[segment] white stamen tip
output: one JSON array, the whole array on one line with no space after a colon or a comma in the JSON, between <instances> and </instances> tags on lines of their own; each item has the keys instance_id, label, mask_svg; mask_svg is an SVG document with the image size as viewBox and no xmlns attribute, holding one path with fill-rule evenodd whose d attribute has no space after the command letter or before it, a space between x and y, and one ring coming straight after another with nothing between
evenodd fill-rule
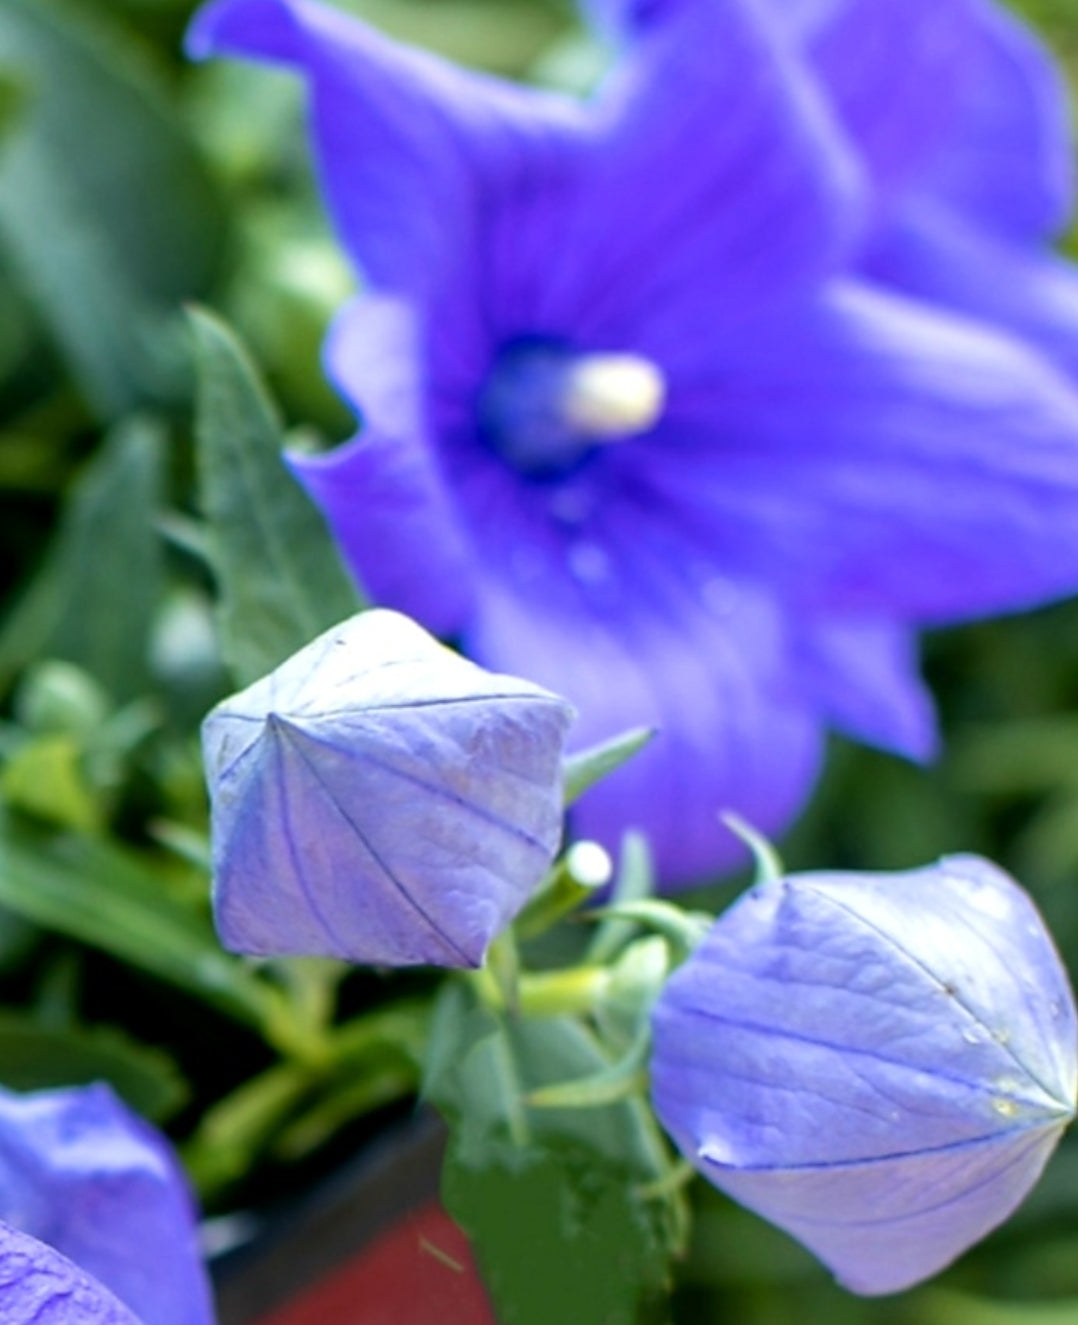
<instances>
[{"instance_id":1,"label":"white stamen tip","mask_svg":"<svg viewBox=\"0 0 1078 1325\"><path fill-rule=\"evenodd\" d=\"M581 357L573 366L568 376L563 404L565 421L577 432L595 441L613 441L638 435L652 428L661 415L666 400L666 383L662 372L649 360L633 354L595 354Z\"/></svg>"}]
</instances>

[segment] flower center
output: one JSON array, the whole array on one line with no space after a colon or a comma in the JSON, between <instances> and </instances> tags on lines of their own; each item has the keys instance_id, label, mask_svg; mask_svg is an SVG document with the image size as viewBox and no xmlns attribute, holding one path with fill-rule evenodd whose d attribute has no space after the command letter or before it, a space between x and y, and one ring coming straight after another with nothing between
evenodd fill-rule
<instances>
[{"instance_id":1,"label":"flower center","mask_svg":"<svg viewBox=\"0 0 1078 1325\"><path fill-rule=\"evenodd\" d=\"M498 355L481 392L478 405L480 431L491 447L517 470L533 476L553 476L567 472L599 447L626 440L650 431L662 414L666 393L665 378L651 361L633 354L577 354L560 342L528 337L510 343Z\"/></svg>"}]
</instances>

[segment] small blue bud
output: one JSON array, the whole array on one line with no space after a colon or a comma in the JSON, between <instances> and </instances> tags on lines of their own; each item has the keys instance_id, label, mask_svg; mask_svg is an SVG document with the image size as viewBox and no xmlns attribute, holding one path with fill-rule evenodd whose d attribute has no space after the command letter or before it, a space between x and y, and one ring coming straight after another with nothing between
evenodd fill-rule
<instances>
[{"instance_id":1,"label":"small blue bud","mask_svg":"<svg viewBox=\"0 0 1078 1325\"><path fill-rule=\"evenodd\" d=\"M573 710L563 700L525 681L486 672L441 645L407 618L389 611L368 611L330 630L268 676L219 705L204 723L203 742L211 795L216 921L225 947L253 955L326 955L364 964L479 966L490 941L515 916L547 869L560 841L562 814L561 753Z\"/></svg>"},{"instance_id":2,"label":"small blue bud","mask_svg":"<svg viewBox=\"0 0 1078 1325\"><path fill-rule=\"evenodd\" d=\"M666 985L654 1009L653 1097L658 1116L688 1159L717 1187L790 1233L822 1259L848 1288L865 1295L897 1292L935 1273L1006 1218L1029 1192L1076 1108L1076 1018L1073 998L1057 953L1031 900L1010 878L985 860L961 855L920 870L892 875L813 873L772 880L752 890L716 922L701 945Z\"/></svg>"}]
</instances>

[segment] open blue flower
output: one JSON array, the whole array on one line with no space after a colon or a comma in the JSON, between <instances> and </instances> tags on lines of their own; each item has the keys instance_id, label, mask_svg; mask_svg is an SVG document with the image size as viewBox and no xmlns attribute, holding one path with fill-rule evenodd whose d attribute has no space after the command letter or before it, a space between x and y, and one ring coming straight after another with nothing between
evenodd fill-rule
<instances>
[{"instance_id":1,"label":"open blue flower","mask_svg":"<svg viewBox=\"0 0 1078 1325\"><path fill-rule=\"evenodd\" d=\"M674 0L643 30L597 95L583 103L474 75L380 37L358 21L307 0L216 0L191 30L193 53L230 52L285 63L307 77L319 169L332 216L370 288L340 316L327 352L330 371L365 421L359 438L332 453L293 462L375 598L461 640L484 663L533 678L577 705L581 745L642 723L662 731L650 748L580 802L579 828L609 844L631 823L647 828L667 884L719 867L738 849L716 818L724 806L773 831L794 815L814 782L828 725L917 758L934 745L932 706L916 674L915 628L1038 603L1078 586L1078 398L1047 360L1005 334L882 290L858 276L878 189L801 52L755 2Z\"/></svg>"},{"instance_id":2,"label":"open blue flower","mask_svg":"<svg viewBox=\"0 0 1078 1325\"><path fill-rule=\"evenodd\" d=\"M701 945L667 983L653 1011L652 1094L657 1115L687 1158L714 1184L804 1242L853 1290L869 1294L895 1292L935 1273L1009 1215L1030 1190L1076 1108L1078 1023L1066 974L1031 900L1004 872L977 857L953 857L927 868L892 876L810 872L772 881L750 891L716 922Z\"/></svg>"},{"instance_id":3,"label":"open blue flower","mask_svg":"<svg viewBox=\"0 0 1078 1325\"><path fill-rule=\"evenodd\" d=\"M0 1318L8 1325L212 1325L213 1313L209 1285L198 1247L195 1211L185 1179L165 1139L127 1109L105 1085L22 1095L0 1089Z\"/></svg>"},{"instance_id":4,"label":"open blue flower","mask_svg":"<svg viewBox=\"0 0 1078 1325\"><path fill-rule=\"evenodd\" d=\"M214 913L221 940L231 950L254 955L323 955L374 965L480 966L489 944L521 909L551 864L562 835L562 753L573 710L566 702L530 683L485 671L438 643L415 623L394 612L373 609L332 628L255 684L219 704L207 718L202 733L212 805Z\"/></svg>"}]
</instances>

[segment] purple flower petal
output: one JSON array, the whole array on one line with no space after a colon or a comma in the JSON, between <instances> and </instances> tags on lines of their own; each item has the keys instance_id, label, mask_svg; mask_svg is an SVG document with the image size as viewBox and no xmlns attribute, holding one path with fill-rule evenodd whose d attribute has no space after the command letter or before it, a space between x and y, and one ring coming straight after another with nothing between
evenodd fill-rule
<instances>
[{"instance_id":1,"label":"purple flower petal","mask_svg":"<svg viewBox=\"0 0 1078 1325\"><path fill-rule=\"evenodd\" d=\"M1076 1106L1075 1010L1065 973L1034 906L1012 880L982 859L959 857L901 875L805 874L767 883L751 891L717 921L699 949L667 984L654 1012L653 1096L658 1116L680 1147L712 1182L804 1242L855 1292L895 1292L935 1273L1007 1216L1031 1187Z\"/></svg>"},{"instance_id":2,"label":"purple flower petal","mask_svg":"<svg viewBox=\"0 0 1078 1325\"><path fill-rule=\"evenodd\" d=\"M634 479L685 520L712 525L715 551L730 566L780 590L810 612L932 623L1019 607L1069 592L1078 580L1078 400L1063 378L1019 343L971 322L929 313L925 307L850 282L792 315L781 331L768 320L722 347L722 370L673 395L663 434L632 456Z\"/></svg>"},{"instance_id":3,"label":"purple flower petal","mask_svg":"<svg viewBox=\"0 0 1078 1325\"><path fill-rule=\"evenodd\" d=\"M511 195L540 161L553 171L547 187L557 189L559 176L573 168L565 154L579 129L580 111L570 100L524 92L514 86L456 68L437 58L388 40L340 11L304 0L218 0L201 11L189 33L188 50L196 56L229 53L282 62L302 71L310 81L313 132L329 206L343 239L370 280L382 289L431 301L453 300L453 335L459 344L483 343L482 294L490 279L483 258L489 247L491 189Z\"/></svg>"},{"instance_id":4,"label":"purple flower petal","mask_svg":"<svg viewBox=\"0 0 1078 1325\"><path fill-rule=\"evenodd\" d=\"M561 831L561 751L572 711L564 701L526 682L485 672L441 646L401 615L376 610L359 615L322 636L261 681L218 706L204 724L204 745L213 806L216 917L222 941L233 950L256 954L321 954L369 964L479 966L489 942L518 912L552 860Z\"/></svg>"},{"instance_id":5,"label":"purple flower petal","mask_svg":"<svg viewBox=\"0 0 1078 1325\"><path fill-rule=\"evenodd\" d=\"M961 103L967 50L976 28L965 0L832 0L791 4L789 0L767 0L767 11L809 63L838 118L868 166L876 191L886 198L901 190L949 133Z\"/></svg>"},{"instance_id":6,"label":"purple flower petal","mask_svg":"<svg viewBox=\"0 0 1078 1325\"><path fill-rule=\"evenodd\" d=\"M329 205L344 240L377 287L422 298L429 331L439 336L439 307L452 323L441 331L457 356L479 354L486 338L555 331L570 316L582 338L604 333L612 317L624 336L628 301L637 311L682 279L686 265L705 260L726 297L717 307L737 319L745 301L774 295L833 266L852 237L861 197L851 156L806 77L745 5L680 5L673 21L647 38L591 106L474 75L380 37L363 24L307 0L220 0L203 11L189 34L192 54L227 52L284 61L303 70L311 85L315 136ZM712 142L706 157L697 150L702 133Z\"/></svg>"},{"instance_id":7,"label":"purple flower petal","mask_svg":"<svg viewBox=\"0 0 1078 1325\"><path fill-rule=\"evenodd\" d=\"M20 1231L0 1222L0 1295L4 1325L140 1325L135 1316L98 1282L51 1247Z\"/></svg>"},{"instance_id":8,"label":"purple flower petal","mask_svg":"<svg viewBox=\"0 0 1078 1325\"><path fill-rule=\"evenodd\" d=\"M0 1219L49 1245L107 1287L148 1325L209 1325L213 1318L209 1289L198 1245L195 1213L186 1181L165 1141L124 1106L105 1085L21 1095L0 1090ZM127 1320L126 1313L101 1320Z\"/></svg>"},{"instance_id":9,"label":"purple flower petal","mask_svg":"<svg viewBox=\"0 0 1078 1325\"><path fill-rule=\"evenodd\" d=\"M291 467L320 506L363 573L364 586L379 601L392 603L439 635L457 632L466 621L475 591L475 573L466 539L429 442L415 320L409 305L391 299L371 297L350 304L337 321L326 353L331 374L352 392L364 411L363 433L350 444L322 454L289 456ZM429 574L431 561L440 566L440 576Z\"/></svg>"},{"instance_id":10,"label":"purple flower petal","mask_svg":"<svg viewBox=\"0 0 1078 1325\"><path fill-rule=\"evenodd\" d=\"M1074 153L1068 92L1062 72L1042 43L1003 6L990 0L963 0L972 20L963 48L958 107L948 130L914 180L916 192L997 234L1019 241L1036 241L1059 235L1074 210ZM895 59L895 68L903 68L903 60Z\"/></svg>"},{"instance_id":11,"label":"purple flower petal","mask_svg":"<svg viewBox=\"0 0 1078 1325\"><path fill-rule=\"evenodd\" d=\"M929 760L937 751L938 741L934 703L918 673L917 646L911 631L884 621L852 619L807 621L797 646L799 658L798 675L806 691L839 729L861 740L919 761Z\"/></svg>"},{"instance_id":12,"label":"purple flower petal","mask_svg":"<svg viewBox=\"0 0 1078 1325\"><path fill-rule=\"evenodd\" d=\"M683 294L705 282L715 295L695 332L705 336L758 312L761 306L833 271L859 234L862 221L862 182L858 167L811 80L749 4L678 3L671 6L664 22L646 29L597 104L601 130L586 164L575 206L559 201L558 242L576 261L551 264L547 246L533 254L526 312L543 329L566 307L574 308L578 336L608 347L636 344L634 329L641 325L651 346L668 310L676 318ZM575 282L576 290L549 296L561 278ZM680 317L677 336L691 334Z\"/></svg>"},{"instance_id":13,"label":"purple flower petal","mask_svg":"<svg viewBox=\"0 0 1078 1325\"><path fill-rule=\"evenodd\" d=\"M1006 329L1042 351L1068 373L1078 375L1078 271L1073 264L1041 246L998 237L986 227L970 223L953 210L929 203L908 207L878 234L866 258L865 271L873 279L926 302L932 302Z\"/></svg>"},{"instance_id":14,"label":"purple flower petal","mask_svg":"<svg viewBox=\"0 0 1078 1325\"><path fill-rule=\"evenodd\" d=\"M626 828L645 828L665 885L671 886L744 861L745 847L720 821L721 812L733 809L767 832L784 826L815 780L821 759L822 733L814 708L804 702L797 678L788 673L781 623L772 605L749 585L725 580L687 546L667 536L669 555L655 556L649 530L641 523L637 539L607 546L578 544L567 551L576 575L563 587L558 547L551 547L549 575L524 596L512 582L496 582L499 554L490 553L491 580L483 594L484 612L469 643L479 656L498 657L571 698L580 715L573 741L582 748L641 724L658 730L648 747L585 796L572 812L575 832L617 851Z\"/></svg>"}]
</instances>

